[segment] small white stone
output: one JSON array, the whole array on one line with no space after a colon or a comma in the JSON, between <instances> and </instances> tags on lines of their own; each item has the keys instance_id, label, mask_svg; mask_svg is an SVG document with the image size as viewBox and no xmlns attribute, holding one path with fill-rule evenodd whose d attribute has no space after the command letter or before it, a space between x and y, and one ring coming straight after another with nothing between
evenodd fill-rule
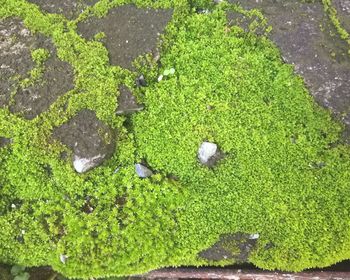
<instances>
[{"instance_id":1,"label":"small white stone","mask_svg":"<svg viewBox=\"0 0 350 280\"><path fill-rule=\"evenodd\" d=\"M163 77L162 73L158 78L158 82L162 81Z\"/></svg>"},{"instance_id":2,"label":"small white stone","mask_svg":"<svg viewBox=\"0 0 350 280\"><path fill-rule=\"evenodd\" d=\"M141 164L135 164L135 170L137 174L140 178L145 178L149 177L153 175L153 173L150 169L145 166Z\"/></svg>"},{"instance_id":3,"label":"small white stone","mask_svg":"<svg viewBox=\"0 0 350 280\"><path fill-rule=\"evenodd\" d=\"M198 157L200 161L202 164L206 164L210 158L214 156L216 154L217 150L217 146L215 143L207 142L203 142L200 147L198 151Z\"/></svg>"},{"instance_id":4,"label":"small white stone","mask_svg":"<svg viewBox=\"0 0 350 280\"><path fill-rule=\"evenodd\" d=\"M11 204L11 208L14 209L16 208L16 205L15 204Z\"/></svg>"},{"instance_id":5,"label":"small white stone","mask_svg":"<svg viewBox=\"0 0 350 280\"><path fill-rule=\"evenodd\" d=\"M26 233L25 230L22 229L21 232L22 236L23 235Z\"/></svg>"},{"instance_id":6,"label":"small white stone","mask_svg":"<svg viewBox=\"0 0 350 280\"><path fill-rule=\"evenodd\" d=\"M64 264L65 264L67 259L68 259L68 256L63 254L61 254L60 257L60 261Z\"/></svg>"},{"instance_id":7,"label":"small white stone","mask_svg":"<svg viewBox=\"0 0 350 280\"><path fill-rule=\"evenodd\" d=\"M91 158L80 158L80 157L75 155L74 158L73 165L75 169L78 173L83 173L87 171L96 166L96 160L103 157L105 155L100 155L100 154L96 156Z\"/></svg>"},{"instance_id":8,"label":"small white stone","mask_svg":"<svg viewBox=\"0 0 350 280\"><path fill-rule=\"evenodd\" d=\"M251 234L249 238L250 239L257 239L261 236L257 233L253 234Z\"/></svg>"}]
</instances>

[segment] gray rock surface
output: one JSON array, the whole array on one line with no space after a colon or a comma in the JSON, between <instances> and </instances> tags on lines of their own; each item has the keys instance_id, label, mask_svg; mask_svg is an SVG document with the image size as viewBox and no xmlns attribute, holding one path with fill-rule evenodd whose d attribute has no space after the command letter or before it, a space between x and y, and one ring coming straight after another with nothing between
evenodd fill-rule
<instances>
[{"instance_id":1,"label":"gray rock surface","mask_svg":"<svg viewBox=\"0 0 350 280\"><path fill-rule=\"evenodd\" d=\"M45 12L62 14L69 19L73 19L77 17L81 12L83 10L87 7L96 3L99 0L30 0L28 1L37 5Z\"/></svg>"},{"instance_id":2,"label":"gray rock surface","mask_svg":"<svg viewBox=\"0 0 350 280\"><path fill-rule=\"evenodd\" d=\"M65 93L74 87L73 80L73 69L69 64L58 59L55 48L50 39L38 34L32 34L24 25L20 20L13 18L0 20L0 107L9 106L12 113L20 113L27 119L32 119L48 109L51 104L61 95ZM44 64L44 70L42 78L33 85L27 88L21 88L19 85L20 81L29 77L28 72L35 67L31 57L31 51L38 48L45 48L51 55ZM14 103L10 104L10 95L14 93Z\"/></svg>"},{"instance_id":3,"label":"gray rock surface","mask_svg":"<svg viewBox=\"0 0 350 280\"><path fill-rule=\"evenodd\" d=\"M106 36L105 40L105 44L109 52L111 64L120 66L125 68L132 69L132 62L140 55L154 51L156 48L159 35L164 31L165 27L172 17L172 10L143 9L130 5L124 5L110 10L107 16L103 18L91 18L84 22L78 23L78 32L84 37L88 39L92 39L94 35L100 32L104 32Z\"/></svg>"},{"instance_id":4,"label":"gray rock surface","mask_svg":"<svg viewBox=\"0 0 350 280\"><path fill-rule=\"evenodd\" d=\"M242 263L247 263L249 256L256 247L257 241L258 238L251 238L252 235L244 233L236 233L234 234L227 234L221 235L218 241L209 248L200 252L198 255L200 257L210 261L231 260L235 262Z\"/></svg>"},{"instance_id":5,"label":"gray rock surface","mask_svg":"<svg viewBox=\"0 0 350 280\"><path fill-rule=\"evenodd\" d=\"M333 2L332 2L335 7L337 11L340 22L345 29L350 33L350 0L333 0Z\"/></svg>"},{"instance_id":6,"label":"gray rock surface","mask_svg":"<svg viewBox=\"0 0 350 280\"><path fill-rule=\"evenodd\" d=\"M11 139L3 137L0 137L0 148L4 147L9 144L11 143Z\"/></svg>"},{"instance_id":7,"label":"gray rock surface","mask_svg":"<svg viewBox=\"0 0 350 280\"><path fill-rule=\"evenodd\" d=\"M348 130L350 130L350 58L347 53L349 46L337 36L330 36L331 32L335 30L323 10L323 6L319 0L312 3L288 0L262 0L258 1L232 0L228 1L232 3L239 3L245 8L260 8L273 28L270 37L276 44L280 48L282 56L286 62L294 65L295 71L303 77L311 93L319 104L329 109L346 124ZM342 0L340 4L344 7L347 6L347 0Z\"/></svg>"},{"instance_id":8,"label":"gray rock surface","mask_svg":"<svg viewBox=\"0 0 350 280\"><path fill-rule=\"evenodd\" d=\"M129 114L143 110L144 106L140 104L138 104L136 99L129 88L123 85L119 87L119 91L118 102L117 100L118 105L116 113L118 115L122 115Z\"/></svg>"},{"instance_id":9,"label":"gray rock surface","mask_svg":"<svg viewBox=\"0 0 350 280\"><path fill-rule=\"evenodd\" d=\"M138 163L139 164L135 164L135 171L140 178L145 178L149 177L153 175L153 173L149 168L142 164Z\"/></svg>"},{"instance_id":10,"label":"gray rock surface","mask_svg":"<svg viewBox=\"0 0 350 280\"><path fill-rule=\"evenodd\" d=\"M94 112L89 110L81 110L76 116L72 118L66 123L55 129L53 133L54 138L59 140L73 151L73 166L78 173L84 173L99 165L113 154L115 146L115 136L112 130L97 118Z\"/></svg>"}]
</instances>

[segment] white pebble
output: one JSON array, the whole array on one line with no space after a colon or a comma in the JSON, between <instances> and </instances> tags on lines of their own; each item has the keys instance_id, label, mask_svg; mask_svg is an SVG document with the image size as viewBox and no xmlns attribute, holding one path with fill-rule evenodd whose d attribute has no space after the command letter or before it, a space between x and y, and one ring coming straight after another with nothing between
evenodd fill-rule
<instances>
[{"instance_id":1,"label":"white pebble","mask_svg":"<svg viewBox=\"0 0 350 280\"><path fill-rule=\"evenodd\" d=\"M207 142L203 142L200 147L198 151L198 157L200 161L202 164L206 164L210 158L211 158L216 154L217 150L217 146L215 143Z\"/></svg>"}]
</instances>

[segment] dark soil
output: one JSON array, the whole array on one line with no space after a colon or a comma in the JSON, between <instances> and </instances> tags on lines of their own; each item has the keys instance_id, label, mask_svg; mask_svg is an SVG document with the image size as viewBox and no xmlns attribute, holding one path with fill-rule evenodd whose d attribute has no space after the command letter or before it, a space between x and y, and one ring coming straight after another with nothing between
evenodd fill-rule
<instances>
[{"instance_id":1,"label":"dark soil","mask_svg":"<svg viewBox=\"0 0 350 280\"><path fill-rule=\"evenodd\" d=\"M228 260L232 260L236 263L243 263L247 262L250 254L254 248L257 242L257 239L250 239L250 234L238 233L234 234L228 234L220 236L220 240L211 247L199 253L199 257L212 261Z\"/></svg>"},{"instance_id":2,"label":"dark soil","mask_svg":"<svg viewBox=\"0 0 350 280\"><path fill-rule=\"evenodd\" d=\"M10 110L14 113L22 113L26 119L32 119L48 109L51 104L61 95L73 88L73 81L74 77L72 68L69 64L58 59L55 48L50 40L39 34L32 35L29 30L25 28L22 22L16 19L8 19L0 22L1 46L0 58L2 62L0 72L0 107L10 105ZM32 86L26 88L22 88L18 85L22 79L29 77L28 72L35 67L31 57L31 49L43 48L48 50L50 54L49 58L44 64L44 72L42 78ZM11 102L11 95L14 97Z\"/></svg>"},{"instance_id":3,"label":"dark soil","mask_svg":"<svg viewBox=\"0 0 350 280\"><path fill-rule=\"evenodd\" d=\"M280 48L282 56L287 63L293 64L297 73L303 76L308 87L318 103L329 109L345 123L348 129L350 129L350 58L347 53L348 49L347 43L336 36L330 36L331 32L335 33L327 15L324 14L321 2L309 3L301 3L301 1L281 0L242 1L230 0L230 2L238 2L244 7L249 9L253 8L257 8L261 9L273 28L270 37L276 44ZM347 3L347 0L339 1L339 3Z\"/></svg>"},{"instance_id":4,"label":"dark soil","mask_svg":"<svg viewBox=\"0 0 350 280\"><path fill-rule=\"evenodd\" d=\"M54 138L59 140L73 151L75 155L81 158L92 158L99 156L97 160L96 165L100 164L105 159L111 156L114 150L114 141L110 141L115 137L113 131L107 126L99 120L97 118L94 112L89 110L82 110L77 115L61 126L55 129L53 133Z\"/></svg>"},{"instance_id":5,"label":"dark soil","mask_svg":"<svg viewBox=\"0 0 350 280\"><path fill-rule=\"evenodd\" d=\"M74 19L75 18L87 7L96 3L98 1L96 0L58 0L60 1L54 0L29 0L29 2L31 2L37 5L44 11L50 13L54 13L63 14L66 18L70 19Z\"/></svg>"},{"instance_id":6,"label":"dark soil","mask_svg":"<svg viewBox=\"0 0 350 280\"><path fill-rule=\"evenodd\" d=\"M124 5L111 10L105 18L91 18L86 21L78 24L78 32L84 37L90 40L95 35L100 32L104 32L106 36L105 40L105 44L109 52L110 58L110 63L114 65L118 65L125 68L132 69L132 62L139 56L143 54L155 51L160 34L164 31L166 25L170 20L172 16L172 10L166 10L144 9L137 8L132 5Z\"/></svg>"}]
</instances>

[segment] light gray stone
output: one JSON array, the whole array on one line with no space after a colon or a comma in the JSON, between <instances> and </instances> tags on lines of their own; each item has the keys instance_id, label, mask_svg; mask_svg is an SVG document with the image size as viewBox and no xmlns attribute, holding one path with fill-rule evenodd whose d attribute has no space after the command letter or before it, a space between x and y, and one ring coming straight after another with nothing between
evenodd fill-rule
<instances>
[{"instance_id":1,"label":"light gray stone","mask_svg":"<svg viewBox=\"0 0 350 280\"><path fill-rule=\"evenodd\" d=\"M138 163L139 164L135 164L135 170L137 174L140 178L145 178L149 177L153 175L153 173L150 169L143 165Z\"/></svg>"},{"instance_id":2,"label":"light gray stone","mask_svg":"<svg viewBox=\"0 0 350 280\"><path fill-rule=\"evenodd\" d=\"M78 173L83 173L88 171L93 168L97 166L105 156L106 155L100 155L100 154L96 156L91 158L82 158L76 155L74 157L73 165L75 169Z\"/></svg>"},{"instance_id":3,"label":"light gray stone","mask_svg":"<svg viewBox=\"0 0 350 280\"><path fill-rule=\"evenodd\" d=\"M207 142L203 142L200 147L198 151L198 157L200 161L202 164L206 164L216 153L218 148L217 149L217 145L215 143Z\"/></svg>"}]
</instances>

